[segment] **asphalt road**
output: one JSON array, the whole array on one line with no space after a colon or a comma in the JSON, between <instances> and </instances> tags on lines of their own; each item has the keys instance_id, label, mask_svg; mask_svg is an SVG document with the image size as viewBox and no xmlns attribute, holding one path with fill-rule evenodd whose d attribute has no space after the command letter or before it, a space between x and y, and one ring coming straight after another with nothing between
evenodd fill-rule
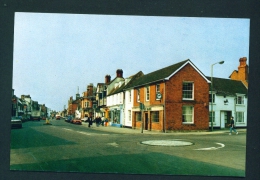
<instances>
[{"instance_id":1,"label":"asphalt road","mask_svg":"<svg viewBox=\"0 0 260 180\"><path fill-rule=\"evenodd\" d=\"M68 123L63 120L53 120L51 125L44 125L44 121L25 122L22 129L11 129L11 143L10 166L10 170L37 171L74 172L101 173L145 174L184 175L221 176L245 176L246 132L241 132L237 135L229 136L227 132L217 133L200 132L190 133L164 133L144 131L144 134L138 130L122 128L108 127L96 127L95 124L90 129L85 123L82 125L76 125ZM178 143L186 142L192 145L176 146L176 142ZM143 144L146 140L150 143L160 143L156 145Z\"/></svg>"}]
</instances>

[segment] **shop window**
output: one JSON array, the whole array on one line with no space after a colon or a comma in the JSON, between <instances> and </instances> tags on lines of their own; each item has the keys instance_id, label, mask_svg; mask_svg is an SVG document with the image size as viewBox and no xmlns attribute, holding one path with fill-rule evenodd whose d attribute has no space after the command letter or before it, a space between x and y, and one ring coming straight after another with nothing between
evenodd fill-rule
<instances>
[{"instance_id":1,"label":"shop window","mask_svg":"<svg viewBox=\"0 0 260 180\"><path fill-rule=\"evenodd\" d=\"M136 115L136 121L141 121L141 112L137 112L135 113Z\"/></svg>"},{"instance_id":2,"label":"shop window","mask_svg":"<svg viewBox=\"0 0 260 180\"><path fill-rule=\"evenodd\" d=\"M159 122L159 111L151 111L151 121L154 122Z\"/></svg>"}]
</instances>

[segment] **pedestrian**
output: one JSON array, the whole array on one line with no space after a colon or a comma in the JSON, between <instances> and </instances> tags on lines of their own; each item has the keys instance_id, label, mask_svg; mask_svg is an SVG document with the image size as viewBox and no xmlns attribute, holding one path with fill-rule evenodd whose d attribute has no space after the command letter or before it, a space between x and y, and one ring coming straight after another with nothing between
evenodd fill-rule
<instances>
[{"instance_id":1,"label":"pedestrian","mask_svg":"<svg viewBox=\"0 0 260 180\"><path fill-rule=\"evenodd\" d=\"M101 125L104 126L105 121L105 117L103 116L102 115L101 121Z\"/></svg>"},{"instance_id":2,"label":"pedestrian","mask_svg":"<svg viewBox=\"0 0 260 180\"><path fill-rule=\"evenodd\" d=\"M108 120L109 119L105 118L105 126L108 126Z\"/></svg>"},{"instance_id":3,"label":"pedestrian","mask_svg":"<svg viewBox=\"0 0 260 180\"><path fill-rule=\"evenodd\" d=\"M88 124L89 122L88 127L91 127L92 123L92 117L90 117L92 116L88 117Z\"/></svg>"},{"instance_id":4,"label":"pedestrian","mask_svg":"<svg viewBox=\"0 0 260 180\"><path fill-rule=\"evenodd\" d=\"M230 127L230 131L229 135L232 135L232 129L237 135L238 133L235 128L234 121L233 117L231 117L231 121L229 125Z\"/></svg>"},{"instance_id":5,"label":"pedestrian","mask_svg":"<svg viewBox=\"0 0 260 180\"><path fill-rule=\"evenodd\" d=\"M100 126L99 125L98 122L99 124L98 120L99 122L98 115L95 119L96 127Z\"/></svg>"}]
</instances>

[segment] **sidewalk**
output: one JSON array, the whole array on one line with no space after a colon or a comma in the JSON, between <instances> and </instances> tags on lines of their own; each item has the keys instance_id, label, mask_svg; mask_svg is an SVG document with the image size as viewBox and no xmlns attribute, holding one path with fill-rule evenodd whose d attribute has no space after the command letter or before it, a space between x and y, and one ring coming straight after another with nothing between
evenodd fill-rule
<instances>
[{"instance_id":1,"label":"sidewalk","mask_svg":"<svg viewBox=\"0 0 260 180\"><path fill-rule=\"evenodd\" d=\"M120 133L137 134L167 134L167 135L172 134L187 134L185 135L192 134L200 135L211 134L215 134L220 133L218 134L224 133L228 134L229 133L229 129L216 129L211 132L210 130L200 131L166 131L166 133L165 132L157 131L143 130L143 133L141 131L141 129L135 129L123 127L122 128L118 127L110 126L103 126L101 125L97 127L95 123L92 123L94 124L90 127L96 130L108 132ZM242 129L235 129L239 132L238 133L242 132L246 132L246 129L244 128ZM88 123L82 123L82 125L88 127Z\"/></svg>"}]
</instances>

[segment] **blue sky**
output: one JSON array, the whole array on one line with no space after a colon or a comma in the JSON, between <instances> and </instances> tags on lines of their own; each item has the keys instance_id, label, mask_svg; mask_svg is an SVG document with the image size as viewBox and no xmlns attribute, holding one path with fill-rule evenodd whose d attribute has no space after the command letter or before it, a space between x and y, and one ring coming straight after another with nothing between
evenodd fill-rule
<instances>
[{"instance_id":1,"label":"blue sky","mask_svg":"<svg viewBox=\"0 0 260 180\"><path fill-rule=\"evenodd\" d=\"M224 60L224 64L214 66L214 77L228 78L231 73L236 70L239 64L239 58L244 57L248 58L247 62L249 66L249 37L250 19L228 18L204 18L153 16L130 16L108 15L66 14L42 13L16 13L15 15L13 70L13 87L15 90L15 95L19 97L23 94L30 95L32 99L53 109L58 111L63 110L64 104L67 107L70 96L74 98L78 90L81 95L89 83L104 83L105 75L110 74L112 79L115 77L117 69L123 69L123 77L128 77L136 73L141 70L145 74L185 60L190 59L206 76L210 76L210 70L211 64Z\"/></svg>"}]
</instances>

